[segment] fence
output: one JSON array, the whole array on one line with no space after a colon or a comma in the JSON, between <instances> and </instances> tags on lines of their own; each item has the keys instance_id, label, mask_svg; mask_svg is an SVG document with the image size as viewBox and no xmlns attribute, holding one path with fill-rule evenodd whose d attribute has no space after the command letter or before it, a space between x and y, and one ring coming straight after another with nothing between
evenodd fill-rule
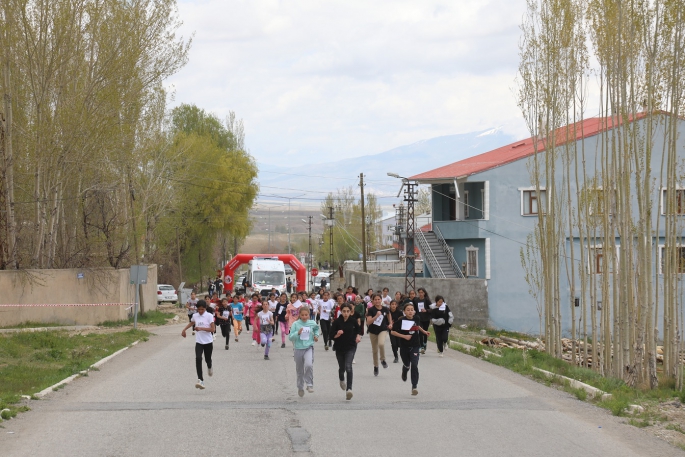
<instances>
[{"instance_id":1,"label":"fence","mask_svg":"<svg viewBox=\"0 0 685 457\"><path fill-rule=\"evenodd\" d=\"M367 272L372 273L398 273L396 274L404 273L406 268L404 261L367 261ZM363 271L363 262L357 261L345 261L343 267L344 271ZM423 260L416 260L415 265L415 269L417 273L423 273Z\"/></svg>"}]
</instances>

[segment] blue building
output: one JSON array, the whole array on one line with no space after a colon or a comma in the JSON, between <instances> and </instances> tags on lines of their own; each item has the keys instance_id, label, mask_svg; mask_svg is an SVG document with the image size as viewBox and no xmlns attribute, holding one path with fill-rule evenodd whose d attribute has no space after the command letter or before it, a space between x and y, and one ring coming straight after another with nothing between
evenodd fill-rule
<instances>
[{"instance_id":1,"label":"blue building","mask_svg":"<svg viewBox=\"0 0 685 457\"><path fill-rule=\"evenodd\" d=\"M546 205L545 191L542 187L539 196L531 182L529 167L535 151L532 137L442 167L415 175L409 179L432 187L432 229L418 234L417 242L424 260L424 275L436 277L474 277L488 280L489 313L492 326L530 333L539 333L539 316L534 298L530 295L521 261L521 250L537 222L538 215ZM567 128L577 133L573 140L557 147L566 148L575 146L574 141L584 148L587 163L594 164L604 144L612 140L606 118L592 118ZM663 188L658 187L665 137L666 114L656 115L658 125L652 138L653 150L652 169L654 175L653 222L656 229L656 218L664 218ZM570 326L570 291L563 277L561 309L565 332ZM602 247L599 243L589 248L592 258L586 259L588 268L592 273L601 274ZM678 156L685 159L685 121L678 120ZM664 224L662 219L659 234L652 239L654 248L663 251ZM685 190L679 191L678 196L683 198L683 204L677 211L685 216ZM685 260L685 245L677 255ZM646 119L639 119L633 122L644 124ZM572 195L575 195L575 183L572 182ZM620 245L620 239L616 239L615 244ZM578 237L573 240L578 246ZM680 176L685 176L681 169Z\"/></svg>"}]
</instances>

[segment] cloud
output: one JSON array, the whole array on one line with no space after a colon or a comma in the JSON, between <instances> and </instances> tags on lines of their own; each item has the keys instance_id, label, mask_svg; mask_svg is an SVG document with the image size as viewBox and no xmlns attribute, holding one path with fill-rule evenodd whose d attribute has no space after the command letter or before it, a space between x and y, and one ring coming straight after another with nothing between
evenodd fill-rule
<instances>
[{"instance_id":1,"label":"cloud","mask_svg":"<svg viewBox=\"0 0 685 457\"><path fill-rule=\"evenodd\" d=\"M184 23L182 34L196 33L188 65L169 81L175 89L175 103L192 103L223 116L231 109L244 119L249 149L259 161L284 166L323 162L330 158L344 158L380 152L393 147L436 136L474 131L499 126L522 137L526 133L512 92L518 59L519 24L525 8L524 0L457 0L441 2L397 0L357 1L289 1L179 0L179 13Z\"/></svg>"}]
</instances>

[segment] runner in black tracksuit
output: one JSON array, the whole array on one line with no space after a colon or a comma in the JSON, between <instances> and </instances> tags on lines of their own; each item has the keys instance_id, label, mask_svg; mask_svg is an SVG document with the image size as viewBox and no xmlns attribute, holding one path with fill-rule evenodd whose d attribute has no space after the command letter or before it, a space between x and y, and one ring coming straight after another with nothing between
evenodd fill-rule
<instances>
[{"instance_id":1,"label":"runner in black tracksuit","mask_svg":"<svg viewBox=\"0 0 685 457\"><path fill-rule=\"evenodd\" d=\"M451 326L450 319L450 315L451 313L449 307L446 305L442 296L439 295L435 297L436 303L431 306L431 320L434 329L439 355L441 358L444 354L444 349L448 347L449 341L449 330Z\"/></svg>"},{"instance_id":2,"label":"runner in black tracksuit","mask_svg":"<svg viewBox=\"0 0 685 457\"><path fill-rule=\"evenodd\" d=\"M339 367L339 377L341 389L346 390L346 399L350 400L352 396L353 369L352 365L358 344L361 338L361 327L358 320L353 313L353 306L349 303L344 303L341 308L341 316L334 321L330 329L330 335L334 342L334 349ZM348 377L345 383L345 373Z\"/></svg>"},{"instance_id":3,"label":"runner in black tracksuit","mask_svg":"<svg viewBox=\"0 0 685 457\"><path fill-rule=\"evenodd\" d=\"M405 315L393 323L392 335L400 338L400 354L403 364L401 378L406 382L407 378L407 374L411 369L412 395L418 395L418 390L419 372L418 367L420 348L420 335L430 335L420 325L420 320L415 314L413 303L407 303L404 310Z\"/></svg>"},{"instance_id":4,"label":"runner in black tracksuit","mask_svg":"<svg viewBox=\"0 0 685 457\"><path fill-rule=\"evenodd\" d=\"M422 329L427 332L430 325L431 317L430 309L431 301L428 294L424 288L417 289L418 295L413 300L415 312L419 317ZM420 336L421 344L421 353L425 354L427 343L427 336L422 332Z\"/></svg>"}]
</instances>

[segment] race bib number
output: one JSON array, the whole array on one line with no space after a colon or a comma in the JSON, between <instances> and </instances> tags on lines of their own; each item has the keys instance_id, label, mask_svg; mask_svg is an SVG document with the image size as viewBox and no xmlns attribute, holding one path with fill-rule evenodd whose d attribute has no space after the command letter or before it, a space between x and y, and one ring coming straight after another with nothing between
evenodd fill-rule
<instances>
[{"instance_id":1,"label":"race bib number","mask_svg":"<svg viewBox=\"0 0 685 457\"><path fill-rule=\"evenodd\" d=\"M379 326L382 324L384 316L382 314L376 318L373 322L373 325Z\"/></svg>"},{"instance_id":2,"label":"race bib number","mask_svg":"<svg viewBox=\"0 0 685 457\"><path fill-rule=\"evenodd\" d=\"M418 308L420 312L424 311L425 309L424 302L419 302L418 304Z\"/></svg>"},{"instance_id":3,"label":"race bib number","mask_svg":"<svg viewBox=\"0 0 685 457\"><path fill-rule=\"evenodd\" d=\"M405 320L402 321L401 329L404 331L410 331L415 324L413 321Z\"/></svg>"},{"instance_id":4,"label":"race bib number","mask_svg":"<svg viewBox=\"0 0 685 457\"><path fill-rule=\"evenodd\" d=\"M311 331L310 327L302 327L302 331L300 335L300 340L307 341L310 339L310 335Z\"/></svg>"}]
</instances>

